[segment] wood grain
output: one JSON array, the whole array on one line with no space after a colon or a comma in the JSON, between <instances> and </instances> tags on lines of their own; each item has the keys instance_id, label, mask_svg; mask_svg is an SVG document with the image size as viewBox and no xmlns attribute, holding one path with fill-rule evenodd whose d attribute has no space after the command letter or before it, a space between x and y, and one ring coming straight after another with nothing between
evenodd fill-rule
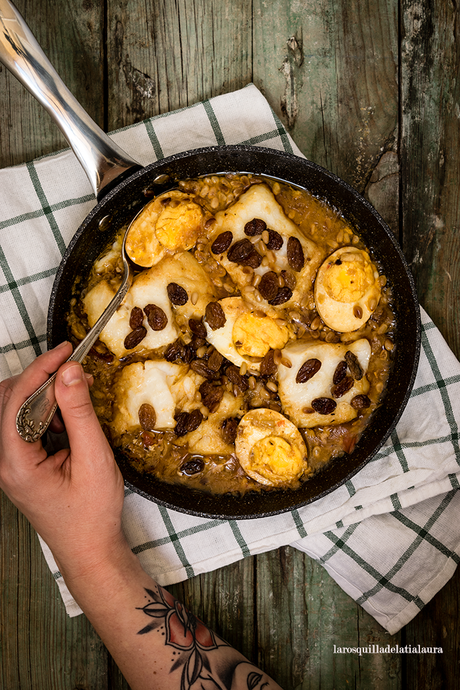
<instances>
[{"instance_id":1,"label":"wood grain","mask_svg":"<svg viewBox=\"0 0 460 690\"><path fill-rule=\"evenodd\" d=\"M198 0L179 0L175 2L146 0L135 2L108 2L108 18L109 38L107 44L108 93L108 122L110 130L156 115L184 107L201 100L242 87L251 80L251 5L243 0L227 3L205 3Z\"/></svg>"},{"instance_id":2,"label":"wood grain","mask_svg":"<svg viewBox=\"0 0 460 690\"><path fill-rule=\"evenodd\" d=\"M460 355L460 322L458 305L460 269L459 206L459 155L460 147L459 112L460 84L457 77L460 64L459 21L457 4L445 2L433 4L425 0L421 2L402 2L402 15L404 37L401 48L402 62L402 123L401 160L404 170L402 181L402 221L404 229L404 247L411 264L421 301L456 354Z\"/></svg>"},{"instance_id":3,"label":"wood grain","mask_svg":"<svg viewBox=\"0 0 460 690\"><path fill-rule=\"evenodd\" d=\"M401 46L401 220L403 248L411 264L420 300L458 357L460 353L459 314L460 289L459 274L460 239L459 232L459 163L460 159L459 108L460 87L457 77L460 65L458 10L456 3L444 2L432 4L426 0L418 2L404 0L401 4L402 37ZM405 658L405 678L408 688L458 688L460 663L459 627L460 575L458 571L444 588L403 631L404 644L437 645L443 648L444 654L415 656L409 655Z\"/></svg>"},{"instance_id":4,"label":"wood grain","mask_svg":"<svg viewBox=\"0 0 460 690\"><path fill-rule=\"evenodd\" d=\"M310 159L337 174L361 191L382 154L391 147L397 134L398 116L398 3L394 0L373 0L346 2L338 0L321 4L310 0L287 5L280 0L270 3L256 1L254 31L254 82L263 92L304 154Z\"/></svg>"}]
</instances>

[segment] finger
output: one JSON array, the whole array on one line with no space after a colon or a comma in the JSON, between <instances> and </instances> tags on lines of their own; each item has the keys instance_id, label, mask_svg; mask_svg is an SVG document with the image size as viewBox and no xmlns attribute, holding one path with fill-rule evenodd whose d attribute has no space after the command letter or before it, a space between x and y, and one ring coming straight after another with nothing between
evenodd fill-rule
<instances>
[{"instance_id":1,"label":"finger","mask_svg":"<svg viewBox=\"0 0 460 690\"><path fill-rule=\"evenodd\" d=\"M61 418L59 414L59 410L58 410L53 417L50 423L49 428L50 431L56 434L60 434L64 432L65 428Z\"/></svg>"},{"instance_id":2,"label":"finger","mask_svg":"<svg viewBox=\"0 0 460 690\"><path fill-rule=\"evenodd\" d=\"M50 431L56 434L61 434L65 431L65 427L62 418L61 413L59 407L50 423L49 428ZM94 384L94 379L92 375L85 372L85 376L89 386L90 387Z\"/></svg>"},{"instance_id":3,"label":"finger","mask_svg":"<svg viewBox=\"0 0 460 690\"><path fill-rule=\"evenodd\" d=\"M56 397L66 429L73 458L86 458L98 456L113 457L106 438L102 430L94 410L89 393L89 384L88 379L80 364L73 362L67 362L59 369L55 384Z\"/></svg>"},{"instance_id":4,"label":"finger","mask_svg":"<svg viewBox=\"0 0 460 690\"><path fill-rule=\"evenodd\" d=\"M65 341L52 350L41 355L24 370L14 381L11 392L10 401L11 399L10 407L17 405L16 414L19 408L28 397L33 393L48 379L50 374L56 372L59 367L70 355L72 351L72 346L70 342Z\"/></svg>"},{"instance_id":5,"label":"finger","mask_svg":"<svg viewBox=\"0 0 460 690\"><path fill-rule=\"evenodd\" d=\"M10 451L7 455L12 457L19 453L23 462L29 459L36 460L35 455L37 448L41 448L40 440L34 443L27 443L18 434L16 428L16 417L20 407L31 394L35 392L49 377L71 354L72 348L70 342L64 342L48 352L40 356L25 369L19 376L3 381L0 386L1 432L3 448Z\"/></svg>"}]
</instances>

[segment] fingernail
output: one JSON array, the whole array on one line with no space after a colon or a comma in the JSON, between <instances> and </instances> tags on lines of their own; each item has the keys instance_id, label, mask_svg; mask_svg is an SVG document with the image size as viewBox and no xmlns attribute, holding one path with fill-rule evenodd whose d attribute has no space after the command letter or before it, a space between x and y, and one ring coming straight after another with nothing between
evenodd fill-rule
<instances>
[{"instance_id":1,"label":"fingernail","mask_svg":"<svg viewBox=\"0 0 460 690\"><path fill-rule=\"evenodd\" d=\"M62 379L63 383L67 386L71 386L76 384L82 381L82 369L79 364L75 364L70 367L64 370L62 374Z\"/></svg>"},{"instance_id":2,"label":"fingernail","mask_svg":"<svg viewBox=\"0 0 460 690\"><path fill-rule=\"evenodd\" d=\"M69 343L69 341L63 341L54 348L55 350L60 349L67 346Z\"/></svg>"}]
</instances>

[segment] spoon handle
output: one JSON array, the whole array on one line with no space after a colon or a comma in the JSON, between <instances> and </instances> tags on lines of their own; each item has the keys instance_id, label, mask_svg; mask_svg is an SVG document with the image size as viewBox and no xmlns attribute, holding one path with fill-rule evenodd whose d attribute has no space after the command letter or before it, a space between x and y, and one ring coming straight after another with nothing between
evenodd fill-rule
<instances>
[{"instance_id":1,"label":"spoon handle","mask_svg":"<svg viewBox=\"0 0 460 690\"><path fill-rule=\"evenodd\" d=\"M57 405L54 390L54 382L57 374L55 373L27 399L20 408L16 417L16 428L22 439L30 443L37 442L46 431L57 409ZM126 263L124 279L117 292L107 307L94 325L77 347L67 361L74 361L81 362L88 353L114 313L123 300L132 282L133 274L125 258Z\"/></svg>"}]
</instances>

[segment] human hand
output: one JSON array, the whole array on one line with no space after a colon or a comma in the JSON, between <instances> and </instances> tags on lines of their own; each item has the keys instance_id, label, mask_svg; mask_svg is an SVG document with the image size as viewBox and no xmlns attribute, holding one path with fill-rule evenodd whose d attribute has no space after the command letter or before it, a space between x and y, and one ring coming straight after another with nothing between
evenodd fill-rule
<instances>
[{"instance_id":1,"label":"human hand","mask_svg":"<svg viewBox=\"0 0 460 690\"><path fill-rule=\"evenodd\" d=\"M67 582L100 567L106 560L127 548L121 529L121 514L124 491L122 478L109 445L99 424L90 400L88 379L79 363L64 361L71 355L71 343L65 343L38 357L20 376L0 382L0 486L49 546ZM67 432L70 447L48 457L40 441L30 444L21 439L16 429L15 418L22 403L56 370L55 394Z\"/></svg>"}]
</instances>

